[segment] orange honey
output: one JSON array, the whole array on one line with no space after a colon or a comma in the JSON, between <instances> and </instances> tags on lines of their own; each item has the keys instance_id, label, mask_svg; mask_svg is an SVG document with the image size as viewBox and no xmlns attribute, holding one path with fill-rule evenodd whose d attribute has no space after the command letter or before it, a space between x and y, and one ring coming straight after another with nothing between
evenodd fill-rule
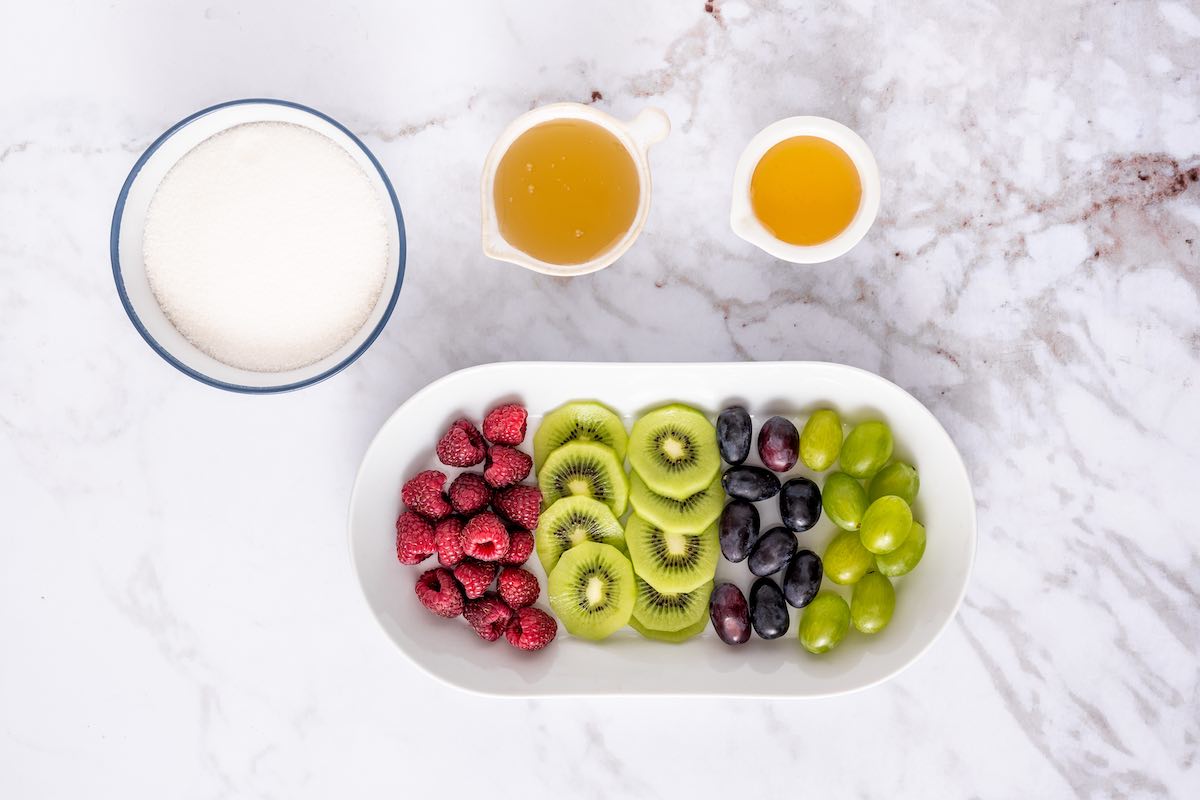
<instances>
[{"instance_id":1,"label":"orange honey","mask_svg":"<svg viewBox=\"0 0 1200 800\"><path fill-rule=\"evenodd\" d=\"M640 198L639 174L632 156L618 138L598 124L578 119L562 119L538 124L521 134L501 157L495 175L493 199L500 233L509 244L535 258L551 264L572 265L591 261L617 244L634 225Z\"/></svg>"},{"instance_id":2,"label":"orange honey","mask_svg":"<svg viewBox=\"0 0 1200 800\"><path fill-rule=\"evenodd\" d=\"M832 239L849 227L857 212L862 198L862 185L858 171L849 155L832 141L815 136L798 136L783 140L769 149L758 162L751 177L750 192L751 206L756 217L773 236L786 243L803 246L816 245Z\"/></svg>"}]
</instances>

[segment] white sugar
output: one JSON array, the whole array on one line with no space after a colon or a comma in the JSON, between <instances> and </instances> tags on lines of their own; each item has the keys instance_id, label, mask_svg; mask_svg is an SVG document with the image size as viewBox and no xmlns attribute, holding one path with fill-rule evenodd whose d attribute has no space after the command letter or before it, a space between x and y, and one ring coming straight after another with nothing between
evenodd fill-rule
<instances>
[{"instance_id":1,"label":"white sugar","mask_svg":"<svg viewBox=\"0 0 1200 800\"><path fill-rule=\"evenodd\" d=\"M362 328L379 299L389 264L387 211L365 170L339 145L316 131L292 123L264 122L235 126L200 143L171 168L156 191L148 210L143 245L147 278L158 303L177 330L202 351L229 365L258 372L279 372L309 365L337 351Z\"/></svg>"}]
</instances>

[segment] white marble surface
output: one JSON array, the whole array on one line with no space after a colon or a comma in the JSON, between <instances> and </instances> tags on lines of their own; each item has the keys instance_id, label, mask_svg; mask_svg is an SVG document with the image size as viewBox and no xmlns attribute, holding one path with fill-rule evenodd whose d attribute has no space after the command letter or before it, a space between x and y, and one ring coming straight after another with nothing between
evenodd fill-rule
<instances>
[{"instance_id":1,"label":"white marble surface","mask_svg":"<svg viewBox=\"0 0 1200 800\"><path fill-rule=\"evenodd\" d=\"M1196 2L721 2L708 14L702 2L355 2L65 3L5 3L0 33L0 632L0 796L7 798L501 796L666 797L738 792L921 797L1200 796L1200 555L1194 485L1200 466L1200 9ZM623 699L511 702L468 696L419 675L373 626L354 585L344 545L345 508L357 460L385 415L431 378L491 359L551 359L827 359L874 369L912 391L938 415L961 447L978 493L981 543L974 579L961 615L924 659L890 684L848 698L808 703ZM174 120L213 102L254 94L289 98L326 110L362 135L392 174L408 220L408 274L395 317L374 349L334 381L293 395L252 399L192 383L155 357L129 325L113 290L106 245L113 198L137 153ZM592 99L622 117L652 102L671 113L676 131L652 156L657 192L647 228L634 251L592 278L559 281L484 260L478 245L477 176L488 145L507 120L537 103ZM795 112L828 115L855 127L873 146L883 174L883 205L877 226L850 256L820 269L780 265L735 239L727 227L727 184L740 147L762 125Z\"/></svg>"}]
</instances>

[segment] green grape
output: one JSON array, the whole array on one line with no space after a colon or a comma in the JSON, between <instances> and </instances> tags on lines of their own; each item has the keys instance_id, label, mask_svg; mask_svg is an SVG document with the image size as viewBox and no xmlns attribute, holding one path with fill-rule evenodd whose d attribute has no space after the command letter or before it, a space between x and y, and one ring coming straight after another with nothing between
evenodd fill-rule
<instances>
[{"instance_id":1,"label":"green grape","mask_svg":"<svg viewBox=\"0 0 1200 800\"><path fill-rule=\"evenodd\" d=\"M824 576L836 584L847 585L854 584L872 567L874 556L862 544L858 533L851 531L840 531L830 542L825 551L822 561Z\"/></svg>"},{"instance_id":2,"label":"green grape","mask_svg":"<svg viewBox=\"0 0 1200 800\"><path fill-rule=\"evenodd\" d=\"M851 618L850 610L845 600L840 596L831 592L821 592L802 612L799 627L799 638L803 647L810 652L816 654L823 653L836 647L844 637L848 630Z\"/></svg>"},{"instance_id":3,"label":"green grape","mask_svg":"<svg viewBox=\"0 0 1200 800\"><path fill-rule=\"evenodd\" d=\"M895 592L888 578L877 572L869 572L854 586L850 607L851 620L855 628L862 633L874 634L886 627L893 615L895 607Z\"/></svg>"},{"instance_id":4,"label":"green grape","mask_svg":"<svg viewBox=\"0 0 1200 800\"><path fill-rule=\"evenodd\" d=\"M834 472L827 477L822 492L822 505L825 512L838 527L847 530L858 530L868 505L866 492L858 481L842 472Z\"/></svg>"},{"instance_id":5,"label":"green grape","mask_svg":"<svg viewBox=\"0 0 1200 800\"><path fill-rule=\"evenodd\" d=\"M919 488L920 481L917 471L911 466L903 462L895 461L883 468L872 478L868 487L868 502L873 502L879 498L888 495L898 496L911 506L915 501Z\"/></svg>"},{"instance_id":6,"label":"green grape","mask_svg":"<svg viewBox=\"0 0 1200 800\"><path fill-rule=\"evenodd\" d=\"M800 456L804 464L814 471L820 472L829 469L837 459L842 446L843 437L841 420L836 411L829 409L822 409L813 413L806 422L800 437Z\"/></svg>"},{"instance_id":7,"label":"green grape","mask_svg":"<svg viewBox=\"0 0 1200 800\"><path fill-rule=\"evenodd\" d=\"M893 439L890 429L885 423L878 421L869 421L856 426L846 438L841 450L840 459L842 471L855 478L868 479L875 475L890 460L893 450Z\"/></svg>"},{"instance_id":8,"label":"green grape","mask_svg":"<svg viewBox=\"0 0 1200 800\"><path fill-rule=\"evenodd\" d=\"M866 549L876 554L890 553L902 544L911 529L913 520L911 511L907 503L899 497L889 495L880 498L871 504L863 516L859 533L862 543Z\"/></svg>"},{"instance_id":9,"label":"green grape","mask_svg":"<svg viewBox=\"0 0 1200 800\"><path fill-rule=\"evenodd\" d=\"M911 528L903 543L897 548L889 553L877 555L876 560L879 572L888 577L896 577L904 575L913 570L921 560L926 546L926 529L921 523L914 520Z\"/></svg>"}]
</instances>

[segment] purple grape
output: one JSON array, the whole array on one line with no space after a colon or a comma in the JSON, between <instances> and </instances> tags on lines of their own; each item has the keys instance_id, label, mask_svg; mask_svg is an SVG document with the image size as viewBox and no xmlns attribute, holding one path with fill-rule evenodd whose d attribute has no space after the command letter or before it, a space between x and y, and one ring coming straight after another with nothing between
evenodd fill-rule
<instances>
[{"instance_id":1,"label":"purple grape","mask_svg":"<svg viewBox=\"0 0 1200 800\"><path fill-rule=\"evenodd\" d=\"M788 603L797 608L803 608L811 602L819 590L823 576L823 565L819 556L811 550L801 550L792 557L783 576L783 590Z\"/></svg>"},{"instance_id":2,"label":"purple grape","mask_svg":"<svg viewBox=\"0 0 1200 800\"><path fill-rule=\"evenodd\" d=\"M750 502L735 499L727 504L722 513L719 525L719 539L722 552L725 558L732 562L743 562L760 533L760 523L758 511Z\"/></svg>"},{"instance_id":3,"label":"purple grape","mask_svg":"<svg viewBox=\"0 0 1200 800\"><path fill-rule=\"evenodd\" d=\"M746 409L740 406L733 406L723 410L718 416L716 426L718 445L722 458L731 465L738 465L744 462L750 452L752 437L752 421Z\"/></svg>"},{"instance_id":4,"label":"purple grape","mask_svg":"<svg viewBox=\"0 0 1200 800\"><path fill-rule=\"evenodd\" d=\"M767 499L777 494L780 488L780 482L777 476L762 467L752 466L736 466L728 469L722 479L722 485L727 494L735 498L754 502Z\"/></svg>"},{"instance_id":5,"label":"purple grape","mask_svg":"<svg viewBox=\"0 0 1200 800\"><path fill-rule=\"evenodd\" d=\"M778 526L763 534L753 546L748 557L748 565L751 572L760 577L775 574L784 568L796 552L798 545L795 534L786 528Z\"/></svg>"},{"instance_id":6,"label":"purple grape","mask_svg":"<svg viewBox=\"0 0 1200 800\"><path fill-rule=\"evenodd\" d=\"M751 630L749 610L746 599L739 588L731 583L722 583L712 592L710 600L710 617L714 629L723 642L729 645L736 645L744 643L749 639Z\"/></svg>"},{"instance_id":7,"label":"purple grape","mask_svg":"<svg viewBox=\"0 0 1200 800\"><path fill-rule=\"evenodd\" d=\"M775 639L785 634L789 626L789 612L783 594L773 580L768 577L760 577L752 586L749 603L752 626L756 633L763 639Z\"/></svg>"},{"instance_id":8,"label":"purple grape","mask_svg":"<svg viewBox=\"0 0 1200 800\"><path fill-rule=\"evenodd\" d=\"M797 463L799 450L799 433L793 423L783 417L775 416L768 420L761 428L758 439L758 452L765 466L776 472L787 472Z\"/></svg>"},{"instance_id":9,"label":"purple grape","mask_svg":"<svg viewBox=\"0 0 1200 800\"><path fill-rule=\"evenodd\" d=\"M821 493L817 484L808 478L798 477L786 482L781 489L779 500L782 521L790 529L798 533L812 528L821 516Z\"/></svg>"}]
</instances>

